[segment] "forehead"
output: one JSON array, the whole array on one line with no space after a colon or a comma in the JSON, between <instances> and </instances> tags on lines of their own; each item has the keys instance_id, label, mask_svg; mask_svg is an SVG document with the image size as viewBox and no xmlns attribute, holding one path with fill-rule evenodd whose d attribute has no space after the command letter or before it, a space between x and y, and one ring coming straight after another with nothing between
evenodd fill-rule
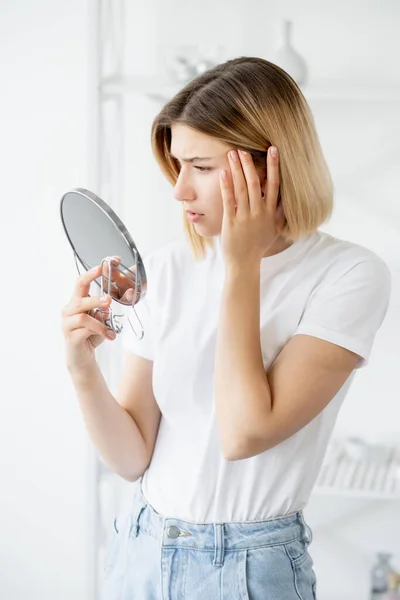
<instances>
[{"instance_id":1,"label":"forehead","mask_svg":"<svg viewBox=\"0 0 400 600\"><path fill-rule=\"evenodd\" d=\"M205 156L216 157L224 155L228 151L229 147L218 140L204 133L181 124L177 123L171 126L171 145L170 150L173 155L178 158L189 158L193 156Z\"/></svg>"}]
</instances>

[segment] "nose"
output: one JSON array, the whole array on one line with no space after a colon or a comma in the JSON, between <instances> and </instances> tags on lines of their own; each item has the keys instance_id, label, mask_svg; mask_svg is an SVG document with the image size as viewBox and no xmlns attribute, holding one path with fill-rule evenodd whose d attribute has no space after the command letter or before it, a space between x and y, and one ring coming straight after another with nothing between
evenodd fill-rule
<instances>
[{"instance_id":1,"label":"nose","mask_svg":"<svg viewBox=\"0 0 400 600\"><path fill-rule=\"evenodd\" d=\"M181 202L186 201L194 200L196 197L193 187L190 182L190 178L186 175L185 175L182 170L180 172L174 188L174 197L176 200Z\"/></svg>"}]
</instances>

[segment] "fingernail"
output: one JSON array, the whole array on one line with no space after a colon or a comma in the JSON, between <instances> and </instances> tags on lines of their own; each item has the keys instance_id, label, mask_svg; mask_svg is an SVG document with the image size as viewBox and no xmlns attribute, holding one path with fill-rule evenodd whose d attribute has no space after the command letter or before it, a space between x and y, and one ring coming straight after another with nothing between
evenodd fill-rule
<instances>
[{"instance_id":1,"label":"fingernail","mask_svg":"<svg viewBox=\"0 0 400 600\"><path fill-rule=\"evenodd\" d=\"M107 295L103 295L101 296L100 297L100 302L107 302L108 300L108 299Z\"/></svg>"},{"instance_id":2,"label":"fingernail","mask_svg":"<svg viewBox=\"0 0 400 600\"><path fill-rule=\"evenodd\" d=\"M232 151L228 154L230 154L230 158L234 161L237 161L238 159L238 153L237 155L236 151Z\"/></svg>"},{"instance_id":3,"label":"fingernail","mask_svg":"<svg viewBox=\"0 0 400 600\"><path fill-rule=\"evenodd\" d=\"M275 158L277 155L277 148L272 146L270 149L271 156Z\"/></svg>"},{"instance_id":4,"label":"fingernail","mask_svg":"<svg viewBox=\"0 0 400 600\"><path fill-rule=\"evenodd\" d=\"M110 330L111 331L107 332L107 337L110 339L114 339L116 336L115 332Z\"/></svg>"}]
</instances>

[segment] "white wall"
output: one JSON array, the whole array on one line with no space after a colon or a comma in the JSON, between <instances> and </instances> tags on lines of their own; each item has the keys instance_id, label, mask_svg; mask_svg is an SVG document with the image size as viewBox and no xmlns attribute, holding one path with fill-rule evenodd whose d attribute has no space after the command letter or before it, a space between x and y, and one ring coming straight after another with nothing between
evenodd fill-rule
<instances>
[{"instance_id":1,"label":"white wall","mask_svg":"<svg viewBox=\"0 0 400 600\"><path fill-rule=\"evenodd\" d=\"M60 310L69 297L76 272L59 220L59 200L63 192L78 185L91 188L87 135L89 118L87 37L88 31L88 2L3 1L0 6L0 75L3 86L0 96L2 187L1 249L18 269L3 271L7 281L1 303L3 318L0 424L0 470L2 485L0 497L0 597L15 600L28 598L82 600L88 598L87 523L89 509L87 493L87 438L64 363ZM144 6L127 2L127 72L153 73L168 44L215 42L227 47L227 56L250 54L271 58L279 44L281 20L286 16L294 19L294 42L309 64L312 78L400 82L397 58L400 54L398 35L399 5L394 0L335 2L288 2L186 2L149 0ZM371 103L362 109L354 103L315 102L312 106L337 186L337 211L330 228L333 233L371 246L389 262L394 276L394 297L388 318L379 335L370 367L358 376L337 423L340 431L363 433L370 437L399 434L400 413L397 390L399 315L399 224L398 197L399 182L399 110L394 103ZM138 93L126 100L126 223L144 252L181 232L179 208L150 155L149 126L158 106ZM320 600L361 599L366 589L367 572L379 531L379 549L397 545L398 532L368 512L343 521L333 540L331 532L317 532L312 550L321 582ZM331 566L345 567L339 560L341 551L348 566L348 580L338 588ZM360 555L360 530L371 537ZM342 546L346 535L353 538L353 546ZM398 507L385 516L398 519ZM156 210L162 227L155 224Z\"/></svg>"},{"instance_id":2,"label":"white wall","mask_svg":"<svg viewBox=\"0 0 400 600\"><path fill-rule=\"evenodd\" d=\"M62 230L59 215L59 201L63 192L77 185L87 185L87 4L76 0L67 3L48 0L9 2L0 3L0 95L1 221L1 254L6 263L2 271L4 279L1 302L2 314L0 429L0 597L9 600L55 600L88 599L86 525L87 439L70 382L64 367L63 342L61 331L61 308L68 300L76 274L74 264Z\"/></svg>"}]
</instances>

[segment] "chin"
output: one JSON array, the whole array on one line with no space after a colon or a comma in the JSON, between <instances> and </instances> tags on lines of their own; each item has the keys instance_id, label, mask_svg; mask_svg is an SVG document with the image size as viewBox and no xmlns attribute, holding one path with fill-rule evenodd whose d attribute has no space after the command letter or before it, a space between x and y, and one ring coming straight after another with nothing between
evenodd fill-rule
<instances>
[{"instance_id":1,"label":"chin","mask_svg":"<svg viewBox=\"0 0 400 600\"><path fill-rule=\"evenodd\" d=\"M204 238L213 238L221 235L221 226L219 229L215 227L207 227L205 224L195 223L193 225L197 234Z\"/></svg>"},{"instance_id":2,"label":"chin","mask_svg":"<svg viewBox=\"0 0 400 600\"><path fill-rule=\"evenodd\" d=\"M220 232L209 232L202 230L204 231L198 230L196 227L196 233L203 238L210 239L211 239L220 235Z\"/></svg>"}]
</instances>

